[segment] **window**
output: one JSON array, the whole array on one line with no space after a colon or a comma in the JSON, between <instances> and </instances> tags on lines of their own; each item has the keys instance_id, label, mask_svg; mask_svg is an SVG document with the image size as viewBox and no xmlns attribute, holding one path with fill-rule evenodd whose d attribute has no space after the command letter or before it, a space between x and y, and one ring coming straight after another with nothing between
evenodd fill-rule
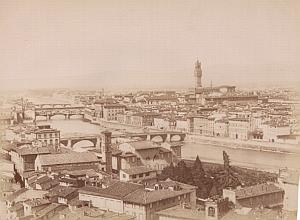
<instances>
[{"instance_id":1,"label":"window","mask_svg":"<svg viewBox=\"0 0 300 220\"><path fill-rule=\"evenodd\" d=\"M47 134L44 134L44 138L47 138Z\"/></svg>"},{"instance_id":2,"label":"window","mask_svg":"<svg viewBox=\"0 0 300 220\"><path fill-rule=\"evenodd\" d=\"M215 208L213 207L209 207L208 210L208 216L214 217L215 215Z\"/></svg>"},{"instance_id":3,"label":"window","mask_svg":"<svg viewBox=\"0 0 300 220\"><path fill-rule=\"evenodd\" d=\"M50 132L49 137L52 138L52 133L51 134Z\"/></svg>"},{"instance_id":4,"label":"window","mask_svg":"<svg viewBox=\"0 0 300 220\"><path fill-rule=\"evenodd\" d=\"M123 178L126 178L126 174L123 174Z\"/></svg>"},{"instance_id":5,"label":"window","mask_svg":"<svg viewBox=\"0 0 300 220\"><path fill-rule=\"evenodd\" d=\"M149 176L151 174L148 172L144 175Z\"/></svg>"},{"instance_id":6,"label":"window","mask_svg":"<svg viewBox=\"0 0 300 220\"><path fill-rule=\"evenodd\" d=\"M132 174L132 178L135 179L136 177L135 173L133 176Z\"/></svg>"},{"instance_id":7,"label":"window","mask_svg":"<svg viewBox=\"0 0 300 220\"><path fill-rule=\"evenodd\" d=\"M142 178L143 176L143 174L139 174L139 177Z\"/></svg>"}]
</instances>

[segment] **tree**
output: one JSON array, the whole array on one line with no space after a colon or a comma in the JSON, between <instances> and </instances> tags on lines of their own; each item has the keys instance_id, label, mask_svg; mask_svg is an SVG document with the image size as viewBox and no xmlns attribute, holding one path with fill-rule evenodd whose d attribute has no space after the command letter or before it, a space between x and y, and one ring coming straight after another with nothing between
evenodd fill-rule
<instances>
[{"instance_id":1,"label":"tree","mask_svg":"<svg viewBox=\"0 0 300 220\"><path fill-rule=\"evenodd\" d=\"M174 170L174 174L175 180L181 182L185 183L190 184L193 182L192 174L190 168L187 167L184 161L185 160L181 160L177 165Z\"/></svg>"},{"instance_id":2,"label":"tree","mask_svg":"<svg viewBox=\"0 0 300 220\"><path fill-rule=\"evenodd\" d=\"M198 186L202 181L204 177L205 173L205 172L202 166L201 159L200 161L198 154L196 158L196 159L192 167L192 171L191 169L193 179L193 183Z\"/></svg>"},{"instance_id":3,"label":"tree","mask_svg":"<svg viewBox=\"0 0 300 220\"><path fill-rule=\"evenodd\" d=\"M237 187L235 186L241 185L241 184L240 180L236 176L233 171L230 165L230 160L228 155L225 150L224 152L223 150L223 156L224 166L225 174L218 179L221 179L221 184L222 182L223 187L229 187L227 186L233 187Z\"/></svg>"},{"instance_id":4,"label":"tree","mask_svg":"<svg viewBox=\"0 0 300 220\"><path fill-rule=\"evenodd\" d=\"M224 168L226 172L229 172L230 166L230 160L228 155L225 150L224 152L223 150L223 158L224 164Z\"/></svg>"},{"instance_id":5,"label":"tree","mask_svg":"<svg viewBox=\"0 0 300 220\"><path fill-rule=\"evenodd\" d=\"M159 179L162 179L163 180L168 178L173 179L174 179L174 172L175 168L173 162L171 162L170 166L164 168L162 171L161 176L160 174Z\"/></svg>"}]
</instances>

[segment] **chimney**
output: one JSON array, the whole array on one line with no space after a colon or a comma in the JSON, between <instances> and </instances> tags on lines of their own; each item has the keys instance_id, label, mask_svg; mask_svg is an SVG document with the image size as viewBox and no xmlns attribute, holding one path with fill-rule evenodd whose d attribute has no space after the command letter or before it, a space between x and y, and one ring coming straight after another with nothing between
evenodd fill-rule
<instances>
[{"instance_id":1,"label":"chimney","mask_svg":"<svg viewBox=\"0 0 300 220\"><path fill-rule=\"evenodd\" d=\"M112 173L112 157L111 142L111 138L112 132L108 131L103 131L102 134L103 136L101 146L102 150L101 148L102 158L103 160L106 164L106 172L110 174Z\"/></svg>"}]
</instances>

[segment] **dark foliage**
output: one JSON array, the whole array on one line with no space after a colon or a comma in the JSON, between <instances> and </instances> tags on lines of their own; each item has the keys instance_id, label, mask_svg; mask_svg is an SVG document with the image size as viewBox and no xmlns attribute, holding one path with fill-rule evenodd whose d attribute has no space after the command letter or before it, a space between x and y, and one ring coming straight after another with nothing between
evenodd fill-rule
<instances>
[{"instance_id":1,"label":"dark foliage","mask_svg":"<svg viewBox=\"0 0 300 220\"><path fill-rule=\"evenodd\" d=\"M231 167L229 155L224 151L223 154L223 165L208 163L202 164L198 154L195 161L187 164L188 161L181 160L175 167L173 163L170 166L165 168L162 172L159 178L163 180L169 178L184 183L194 185L198 187L196 192L198 197L203 198L213 197L217 197L222 195L222 190L228 187L235 188L238 186L248 186L266 182L269 181L276 181L276 175L261 171L256 171L243 168L235 167Z\"/></svg>"}]
</instances>

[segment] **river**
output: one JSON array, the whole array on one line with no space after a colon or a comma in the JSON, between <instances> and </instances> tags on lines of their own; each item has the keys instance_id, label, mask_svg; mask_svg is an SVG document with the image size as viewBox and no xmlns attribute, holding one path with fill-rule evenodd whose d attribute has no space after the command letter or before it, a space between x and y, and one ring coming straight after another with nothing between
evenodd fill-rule
<instances>
[{"instance_id":1,"label":"river","mask_svg":"<svg viewBox=\"0 0 300 220\"><path fill-rule=\"evenodd\" d=\"M287 167L300 170L300 155L298 154L279 153L273 152L264 152L252 150L242 149L237 149L218 146L207 144L202 144L189 142L185 141L182 150L182 154L183 158L188 159L194 159L198 154L202 161L221 163L223 162L223 155L222 153L224 149L229 155L232 165L235 165L252 168L273 171L278 171L278 169ZM52 127L60 130L62 136L72 133L93 134L99 133L105 129L97 125L93 124L77 119L70 120L66 120L62 119L62 120L41 121L37 121L37 125L46 124L50 124ZM87 144L84 142L80 142L81 145Z\"/></svg>"}]
</instances>

